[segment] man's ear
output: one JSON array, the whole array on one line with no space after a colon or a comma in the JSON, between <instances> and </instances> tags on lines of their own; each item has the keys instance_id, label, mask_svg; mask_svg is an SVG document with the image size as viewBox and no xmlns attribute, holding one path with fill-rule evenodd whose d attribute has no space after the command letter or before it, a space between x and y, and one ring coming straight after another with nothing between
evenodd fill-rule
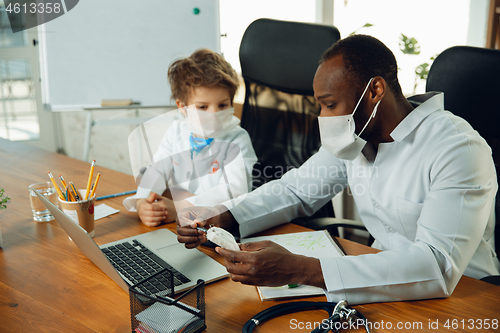
<instances>
[{"instance_id":1,"label":"man's ear","mask_svg":"<svg viewBox=\"0 0 500 333\"><path fill-rule=\"evenodd\" d=\"M374 77L370 85L370 98L374 104L375 103L376 103L382 99L386 93L387 85L387 84L383 77L377 76L375 77Z\"/></svg>"}]
</instances>

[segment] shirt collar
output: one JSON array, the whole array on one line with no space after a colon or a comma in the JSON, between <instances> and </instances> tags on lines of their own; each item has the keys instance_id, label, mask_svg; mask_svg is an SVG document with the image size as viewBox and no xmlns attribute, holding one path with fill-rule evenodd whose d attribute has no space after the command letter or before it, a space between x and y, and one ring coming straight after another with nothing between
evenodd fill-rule
<instances>
[{"instance_id":1,"label":"shirt collar","mask_svg":"<svg viewBox=\"0 0 500 333\"><path fill-rule=\"evenodd\" d=\"M404 140L425 118L435 111L444 110L444 93L432 92L421 95L413 96L407 99L414 105L419 105L409 113L398 125L391 133L390 135L395 141L399 142Z\"/></svg>"}]
</instances>

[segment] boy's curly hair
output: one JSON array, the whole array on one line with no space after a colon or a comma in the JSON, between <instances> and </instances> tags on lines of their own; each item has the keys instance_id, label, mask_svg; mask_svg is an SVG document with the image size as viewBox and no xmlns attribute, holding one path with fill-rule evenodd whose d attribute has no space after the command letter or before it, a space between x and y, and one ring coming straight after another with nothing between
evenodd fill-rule
<instances>
[{"instance_id":1,"label":"boy's curly hair","mask_svg":"<svg viewBox=\"0 0 500 333\"><path fill-rule=\"evenodd\" d=\"M231 66L220 54L208 49L199 49L190 56L176 61L171 64L168 71L168 78L172 94L172 99L179 99L186 105L194 88L199 87L212 87L216 86L228 89L232 103L234 97L239 84L237 75L235 71Z\"/></svg>"}]
</instances>

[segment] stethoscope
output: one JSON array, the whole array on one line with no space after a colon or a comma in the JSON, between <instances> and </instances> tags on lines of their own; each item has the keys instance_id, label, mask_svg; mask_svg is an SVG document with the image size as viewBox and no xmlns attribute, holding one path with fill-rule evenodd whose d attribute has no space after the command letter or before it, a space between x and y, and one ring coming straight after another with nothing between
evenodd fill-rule
<instances>
[{"instance_id":1,"label":"stethoscope","mask_svg":"<svg viewBox=\"0 0 500 333\"><path fill-rule=\"evenodd\" d=\"M246 322L242 329L242 333L251 333L255 327L264 321L287 314L302 311L321 309L327 311L330 317L310 333L326 333L330 331L337 333L342 328L349 328L363 326L367 333L370 333L367 320L361 313L354 309L347 307L347 301L343 300L337 303L329 302L320 302L302 301L285 303L279 304L262 311Z\"/></svg>"}]
</instances>

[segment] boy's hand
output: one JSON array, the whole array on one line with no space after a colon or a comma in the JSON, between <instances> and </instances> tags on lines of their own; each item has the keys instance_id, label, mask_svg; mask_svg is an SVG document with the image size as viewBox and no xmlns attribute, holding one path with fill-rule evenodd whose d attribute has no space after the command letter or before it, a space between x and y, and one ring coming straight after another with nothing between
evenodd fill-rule
<instances>
[{"instance_id":1,"label":"boy's hand","mask_svg":"<svg viewBox=\"0 0 500 333\"><path fill-rule=\"evenodd\" d=\"M151 227L157 226L163 222L167 223L175 221L177 216L175 208L173 201L167 198L161 196L154 192L151 192L148 198L138 200L137 205L137 209L139 217L144 224Z\"/></svg>"}]
</instances>

